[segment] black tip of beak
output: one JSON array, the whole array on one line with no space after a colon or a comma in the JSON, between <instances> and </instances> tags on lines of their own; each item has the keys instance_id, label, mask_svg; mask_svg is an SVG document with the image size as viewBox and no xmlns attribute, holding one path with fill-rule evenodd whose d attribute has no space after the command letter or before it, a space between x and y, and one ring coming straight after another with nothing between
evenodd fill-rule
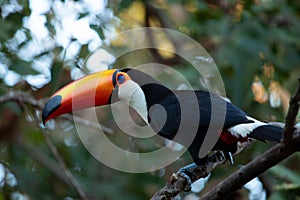
<instances>
[{"instance_id":1,"label":"black tip of beak","mask_svg":"<svg viewBox=\"0 0 300 200\"><path fill-rule=\"evenodd\" d=\"M62 96L58 95L55 95L57 96L52 97L45 105L42 112L42 117L43 123L45 126L45 123L47 119L57 108L61 106Z\"/></svg>"}]
</instances>

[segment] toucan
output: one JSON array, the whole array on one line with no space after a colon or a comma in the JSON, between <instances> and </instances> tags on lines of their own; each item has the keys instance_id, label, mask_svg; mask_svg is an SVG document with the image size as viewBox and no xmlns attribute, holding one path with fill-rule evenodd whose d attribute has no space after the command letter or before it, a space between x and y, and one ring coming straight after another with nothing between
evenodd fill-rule
<instances>
[{"instance_id":1,"label":"toucan","mask_svg":"<svg viewBox=\"0 0 300 200\"><path fill-rule=\"evenodd\" d=\"M44 107L42 113L42 119L44 124L49 120L66 113L81 109L111 104L120 101L124 101L130 105L140 116L145 123L150 126L159 135L170 140L173 140L185 146L188 150L196 166L203 164L206 160L209 152L199 153L201 148L207 140L205 140L207 134L215 134L217 138L215 143L210 150L214 150L223 152L226 158L232 162L232 155L237 149L237 143L246 141L249 137L264 141L281 141L283 128L277 126L271 125L253 118L248 115L241 109L231 103L223 97L203 90L172 90L165 86L150 75L137 69L126 68L124 69L110 69L88 75L67 85L52 95ZM221 121L220 125L213 126Z\"/></svg>"}]
</instances>

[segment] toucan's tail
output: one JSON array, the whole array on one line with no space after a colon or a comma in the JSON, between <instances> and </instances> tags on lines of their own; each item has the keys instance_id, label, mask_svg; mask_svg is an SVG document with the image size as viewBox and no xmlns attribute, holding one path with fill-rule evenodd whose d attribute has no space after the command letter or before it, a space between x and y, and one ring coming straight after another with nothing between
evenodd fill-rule
<instances>
[{"instance_id":1,"label":"toucan's tail","mask_svg":"<svg viewBox=\"0 0 300 200\"><path fill-rule=\"evenodd\" d=\"M277 126L271 125L263 125L254 129L249 135L249 137L259 140L265 141L269 141L280 142L282 138L283 132L283 128Z\"/></svg>"}]
</instances>

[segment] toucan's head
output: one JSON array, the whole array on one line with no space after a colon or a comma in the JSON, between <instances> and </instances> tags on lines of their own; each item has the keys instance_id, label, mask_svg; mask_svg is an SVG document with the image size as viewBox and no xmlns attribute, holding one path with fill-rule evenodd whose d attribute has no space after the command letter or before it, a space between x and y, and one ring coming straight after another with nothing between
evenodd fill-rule
<instances>
[{"instance_id":1,"label":"toucan's head","mask_svg":"<svg viewBox=\"0 0 300 200\"><path fill-rule=\"evenodd\" d=\"M49 120L63 114L82 109L109 104L118 100L124 100L136 110L147 123L147 109L145 96L141 88L137 82L133 81L128 72L129 69L118 70L116 69L112 69L88 75L67 85L52 95L43 108L42 117L44 125Z\"/></svg>"}]
</instances>

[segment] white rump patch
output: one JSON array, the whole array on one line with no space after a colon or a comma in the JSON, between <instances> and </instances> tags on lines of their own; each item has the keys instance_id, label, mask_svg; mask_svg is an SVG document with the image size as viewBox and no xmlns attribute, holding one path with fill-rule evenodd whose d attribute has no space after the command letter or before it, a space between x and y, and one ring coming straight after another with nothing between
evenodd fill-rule
<instances>
[{"instance_id":1,"label":"white rump patch","mask_svg":"<svg viewBox=\"0 0 300 200\"><path fill-rule=\"evenodd\" d=\"M247 137L249 133L250 133L255 129L260 126L265 125L267 124L263 122L262 122L251 117L247 116L246 118L249 120L253 121L253 123L249 123L241 124L234 126L228 129L229 132L234 136L238 138L243 138Z\"/></svg>"}]
</instances>

